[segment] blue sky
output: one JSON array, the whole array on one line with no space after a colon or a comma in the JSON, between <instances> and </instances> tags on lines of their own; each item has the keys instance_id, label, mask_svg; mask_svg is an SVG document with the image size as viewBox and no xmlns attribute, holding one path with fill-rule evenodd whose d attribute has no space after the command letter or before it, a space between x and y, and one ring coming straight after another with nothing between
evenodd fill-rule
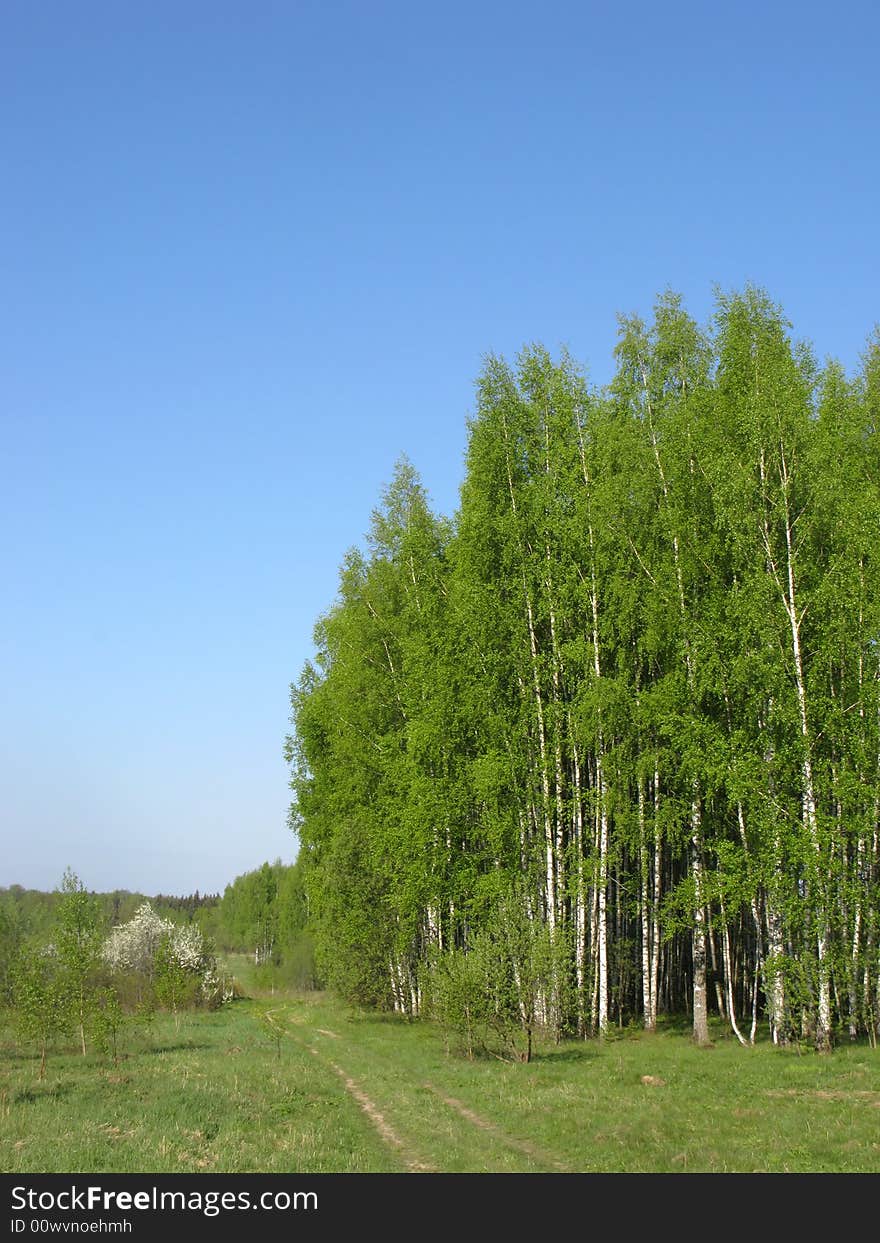
<instances>
[{"instance_id":1,"label":"blue sky","mask_svg":"<svg viewBox=\"0 0 880 1243\"><path fill-rule=\"evenodd\" d=\"M0 49L0 504L2 711L0 719L0 883L54 888L69 863L92 889L215 890L268 857L294 858L282 741L288 729L288 687L311 652L312 623L331 603L344 550L360 540L400 453L410 456L441 512L455 510L474 382L486 351L514 354L526 341L568 346L599 383L610 378L617 311L648 312L659 290L677 288L700 320L710 315L713 287L758 282L783 304L797 334L852 369L880 312L879 10L872 4L612 4L180 3L5 3Z\"/></svg>"}]
</instances>

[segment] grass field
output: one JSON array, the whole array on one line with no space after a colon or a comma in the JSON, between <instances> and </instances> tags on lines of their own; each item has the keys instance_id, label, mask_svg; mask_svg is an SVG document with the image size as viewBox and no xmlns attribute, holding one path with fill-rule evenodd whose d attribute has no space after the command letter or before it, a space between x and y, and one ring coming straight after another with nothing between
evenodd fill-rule
<instances>
[{"instance_id":1,"label":"grass field","mask_svg":"<svg viewBox=\"0 0 880 1243\"><path fill-rule=\"evenodd\" d=\"M542 1049L530 1065L511 1065L493 1059L470 1062L448 1054L443 1036L433 1025L353 1012L326 995L282 993L249 996L219 1012L187 1015L178 1029L168 1016L158 1019L150 1036L131 1037L119 1068L66 1050L50 1056L46 1081L37 1082L37 1059L6 1036L0 1048L0 1169L4 1172L146 1172L597 1171L844 1171L880 1172L880 1053L865 1046L842 1047L829 1057L778 1051L766 1045L746 1051L719 1029L714 1047L699 1051L681 1031L621 1034L603 1043L570 1043Z\"/></svg>"}]
</instances>

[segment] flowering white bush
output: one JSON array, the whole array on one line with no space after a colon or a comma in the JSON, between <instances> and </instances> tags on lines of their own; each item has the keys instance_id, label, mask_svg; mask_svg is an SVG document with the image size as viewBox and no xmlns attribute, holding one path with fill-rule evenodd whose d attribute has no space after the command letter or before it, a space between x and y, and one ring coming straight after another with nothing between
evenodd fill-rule
<instances>
[{"instance_id":1,"label":"flowering white bush","mask_svg":"<svg viewBox=\"0 0 880 1243\"><path fill-rule=\"evenodd\" d=\"M225 1004L233 999L234 993L232 978L223 978L217 975L216 970L212 967L208 967L202 975L201 986L202 994L209 1003L220 1004Z\"/></svg>"},{"instance_id":2,"label":"flowering white bush","mask_svg":"<svg viewBox=\"0 0 880 1243\"><path fill-rule=\"evenodd\" d=\"M216 1004L228 1001L232 996L232 986L218 976L214 956L209 950L201 931L196 925L175 925L172 920L160 917L148 902L142 904L130 922L113 928L103 947L103 958L112 969L133 972L154 977L158 949L166 942L170 956L184 971L200 977L200 992L205 1001Z\"/></svg>"},{"instance_id":3,"label":"flowering white bush","mask_svg":"<svg viewBox=\"0 0 880 1243\"><path fill-rule=\"evenodd\" d=\"M203 937L197 926L193 925L182 926L176 925L170 925L169 929L170 939L170 949L173 957L185 970L197 973L203 970L207 956Z\"/></svg>"},{"instance_id":4,"label":"flowering white bush","mask_svg":"<svg viewBox=\"0 0 880 1243\"><path fill-rule=\"evenodd\" d=\"M170 920L165 920L156 914L149 903L143 903L128 923L113 928L103 947L103 957L112 969L152 975L154 968L156 952L163 938L171 932L174 926Z\"/></svg>"}]
</instances>

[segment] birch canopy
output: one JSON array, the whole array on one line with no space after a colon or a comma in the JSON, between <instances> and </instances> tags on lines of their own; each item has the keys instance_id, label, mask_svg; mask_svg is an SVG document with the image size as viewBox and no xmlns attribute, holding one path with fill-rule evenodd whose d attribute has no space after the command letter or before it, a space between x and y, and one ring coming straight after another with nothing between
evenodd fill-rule
<instances>
[{"instance_id":1,"label":"birch canopy","mask_svg":"<svg viewBox=\"0 0 880 1243\"><path fill-rule=\"evenodd\" d=\"M592 389L573 360L530 345L514 362L489 357L477 385L459 510L450 521L433 515L414 468L403 460L372 519L367 548L346 557L337 600L315 628L316 655L292 691L293 732L287 746L311 921L324 978L352 999L417 1015L436 1003L439 980L478 978L454 967L476 951L496 964L495 1012L517 1014L523 1030L589 1036L634 1021L653 1029L660 1014L689 1014L697 1042L709 1040L709 1016L719 1016L745 1046L765 1032L778 1045L809 1038L821 1052L842 1038L877 1037L880 1005L880 340L875 332L854 377L793 342L782 312L758 289L718 297L711 326L701 330L672 293L659 298L652 322L620 318L615 379L605 390Z\"/></svg>"}]
</instances>

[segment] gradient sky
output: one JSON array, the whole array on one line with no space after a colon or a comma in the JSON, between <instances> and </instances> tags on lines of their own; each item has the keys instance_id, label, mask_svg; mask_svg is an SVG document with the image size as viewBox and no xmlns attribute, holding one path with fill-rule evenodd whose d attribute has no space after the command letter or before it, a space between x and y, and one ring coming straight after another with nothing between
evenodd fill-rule
<instances>
[{"instance_id":1,"label":"gradient sky","mask_svg":"<svg viewBox=\"0 0 880 1243\"><path fill-rule=\"evenodd\" d=\"M408 453L442 513L455 510L474 380L488 350L512 355L527 341L569 346L598 383L610 378L617 311L649 313L656 294L671 285L700 320L711 314L712 288L759 282L784 306L796 333L852 369L880 312L879 8L874 4L706 3L288 3L58 3L4 0L0 28L0 642L4 710L0 719L0 883L55 888L69 863L90 888L212 892L267 858L293 859L297 843L284 824L289 794L281 747L288 728L288 687L310 654L313 621L332 603L343 551L361 540L399 454Z\"/></svg>"}]
</instances>

